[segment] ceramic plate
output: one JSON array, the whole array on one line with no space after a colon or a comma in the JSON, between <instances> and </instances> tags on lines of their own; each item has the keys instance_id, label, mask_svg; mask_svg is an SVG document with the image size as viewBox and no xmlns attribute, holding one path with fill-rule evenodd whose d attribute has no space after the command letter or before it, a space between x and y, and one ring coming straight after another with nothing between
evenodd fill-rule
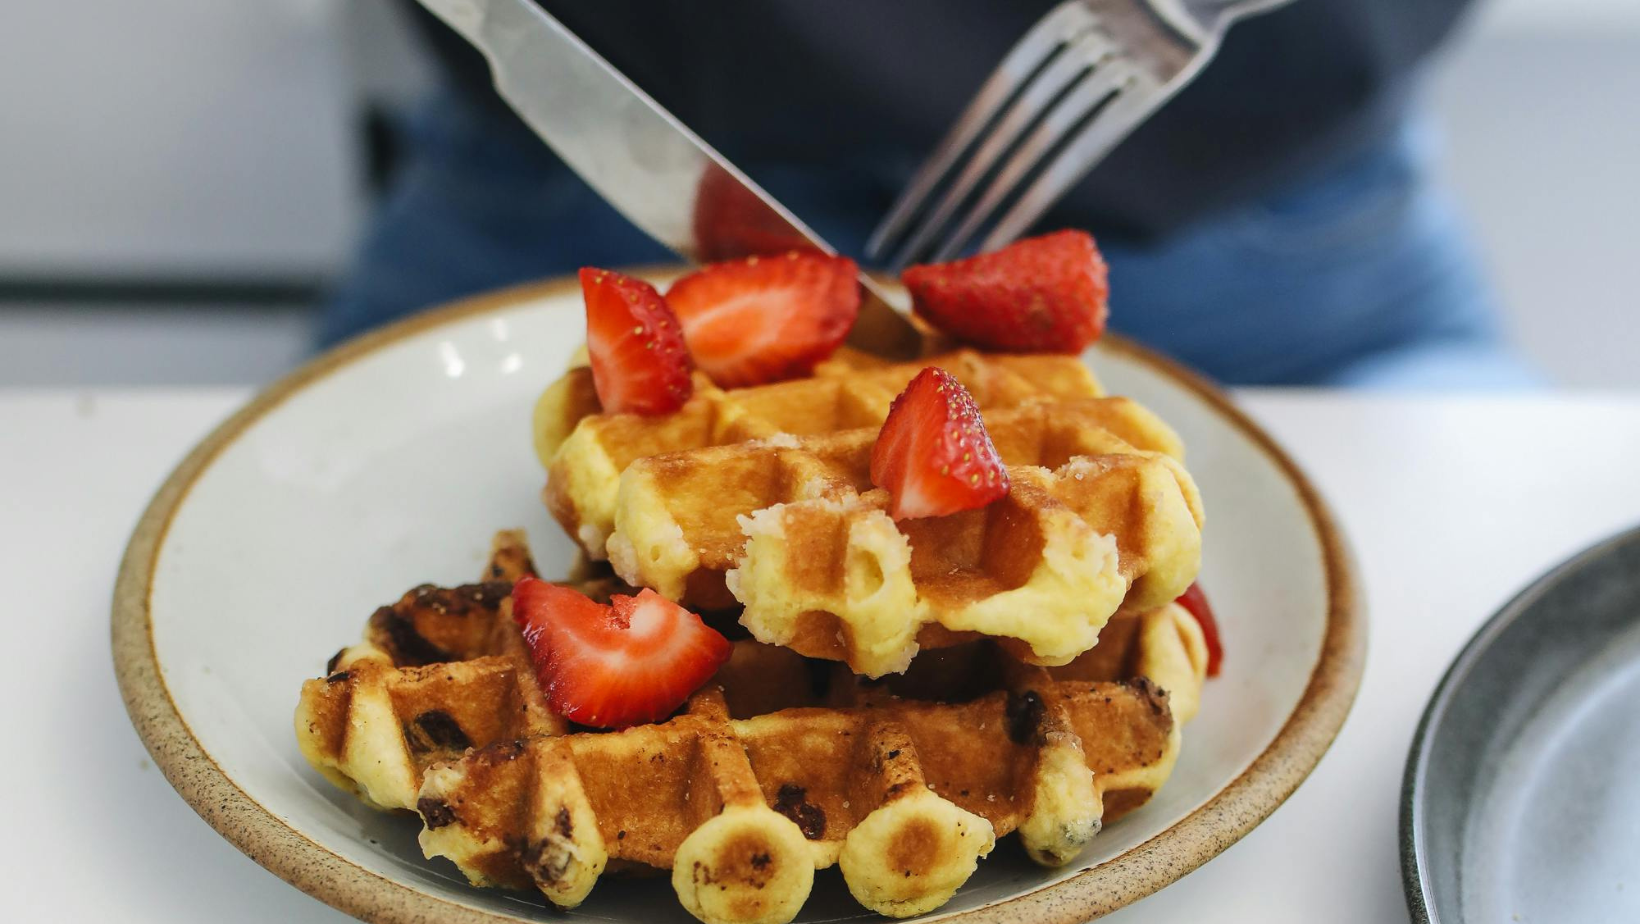
<instances>
[{"instance_id":1,"label":"ceramic plate","mask_svg":"<svg viewBox=\"0 0 1640 924\"><path fill-rule=\"evenodd\" d=\"M1435 692L1415 738L1405 778L1402 821L1403 873L1411 912L1419 924L1509 921L1563 924L1630 924L1640 917L1640 708L1640 529L1590 548L1539 580L1494 616L1466 646Z\"/></svg>"},{"instance_id":2,"label":"ceramic plate","mask_svg":"<svg viewBox=\"0 0 1640 924\"><path fill-rule=\"evenodd\" d=\"M579 288L567 279L476 299L403 322L327 354L265 392L198 446L162 487L132 538L117 586L113 617L115 663L128 711L156 762L183 797L227 839L271 871L346 912L378 921L491 921L544 916L539 896L469 888L449 863L422 859L415 819L377 814L328 784L305 764L294 741L292 717L301 680L321 674L326 657L357 637L370 611L419 582L454 584L475 579L496 528L524 526L544 574L568 567L573 548L537 500L543 474L531 450L529 423L534 398L564 367L584 337ZM1360 677L1365 632L1341 538L1311 487L1269 439L1200 379L1112 337L1087 357L1111 391L1138 397L1182 432L1209 513L1203 580L1219 612L1228 651L1223 677L1209 683L1172 779L1149 805L1107 828L1077 863L1043 871L1006 841L934 920L1078 922L1140 898L1187 873L1248 832L1284 800L1317 762L1343 722ZM665 879L600 885L571 917L618 921L688 921ZM852 902L834 869L820 874L800 921L875 919Z\"/></svg>"}]
</instances>

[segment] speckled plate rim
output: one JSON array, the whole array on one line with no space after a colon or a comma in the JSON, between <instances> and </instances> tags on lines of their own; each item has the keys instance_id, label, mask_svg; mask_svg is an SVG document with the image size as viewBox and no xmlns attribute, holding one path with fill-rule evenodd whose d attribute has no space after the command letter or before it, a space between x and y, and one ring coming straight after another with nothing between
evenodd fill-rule
<instances>
[{"instance_id":1,"label":"speckled plate rim","mask_svg":"<svg viewBox=\"0 0 1640 924\"><path fill-rule=\"evenodd\" d=\"M1538 600L1615 549L1640 542L1640 527L1632 527L1602 540L1577 553L1538 577L1490 616L1460 650L1431 695L1413 737L1403 775L1399 824L1402 882L1412 924L1455 924L1440 917L1434 897L1425 842L1426 820L1423 804L1427 801L1429 765L1434 742L1454 698L1498 638L1533 609Z\"/></svg>"},{"instance_id":2,"label":"speckled plate rim","mask_svg":"<svg viewBox=\"0 0 1640 924\"><path fill-rule=\"evenodd\" d=\"M436 920L453 924L490 924L517 920L436 897L358 866L298 832L236 785L219 767L192 732L162 680L152 634L150 598L159 553L172 520L195 483L224 449L285 400L357 361L402 340L445 325L579 289L571 276L476 296L418 314L331 349L268 387L199 442L163 483L137 523L121 563L112 601L112 648L116 676L131 722L166 779L203 819L244 854L288 883L344 912L368 921L398 924ZM1343 725L1359 686L1366 652L1366 623L1350 552L1325 503L1297 465L1216 387L1194 372L1122 338L1108 334L1102 346L1145 365L1197 395L1255 445L1284 474L1308 514L1320 547L1327 595L1327 621L1320 652L1301 699L1271 742L1243 771L1192 813L1137 847L1066 880L977 909L924 919L972 924L1079 924L1145 897L1188 874L1251 831L1285 801L1317 764Z\"/></svg>"}]
</instances>

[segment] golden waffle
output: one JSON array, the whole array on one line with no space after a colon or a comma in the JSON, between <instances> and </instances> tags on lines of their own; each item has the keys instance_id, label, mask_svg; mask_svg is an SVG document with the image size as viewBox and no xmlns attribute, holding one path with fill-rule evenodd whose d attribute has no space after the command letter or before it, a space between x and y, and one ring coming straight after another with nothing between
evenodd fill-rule
<instances>
[{"instance_id":1,"label":"golden waffle","mask_svg":"<svg viewBox=\"0 0 1640 924\"><path fill-rule=\"evenodd\" d=\"M701 610L745 605L741 621L760 641L792 647L806 656L843 660L868 677L904 670L921 644L942 645L976 634L1013 639L1020 657L1039 663L1062 663L1092 647L1105 620L1121 606L1142 612L1172 601L1192 582L1200 564L1201 506L1193 481L1176 458L1182 451L1176 435L1155 416L1127 398L1088 398L1027 403L991 413L986 425L1014 483L1008 495L982 509L949 516L896 522L887 515L888 495L869 484L870 459L876 428L704 448L637 459L621 477L609 558L620 577Z\"/></svg>"},{"instance_id":2,"label":"golden waffle","mask_svg":"<svg viewBox=\"0 0 1640 924\"><path fill-rule=\"evenodd\" d=\"M710 923L788 921L806 901L815 869L838 864L851 894L870 910L893 916L917 915L942 905L967 879L998 838L1017 830L1029 855L1048 866L1069 862L1102 826L1146 801L1169 775L1179 749L1179 722L1162 687L1143 677L1127 682L1056 679L1044 668L1011 670L1004 689L962 703L915 702L865 690L857 707L797 708L739 718L725 690L712 683L692 697L683 716L614 733L581 733L500 743L428 770L420 795L424 852L453 859L475 884L538 889L558 906L580 904L612 859L671 869L672 884L686 910ZM1165 649L1138 659L1154 670L1179 670L1169 681L1193 704L1205 657L1196 624L1172 605L1131 621L1130 641Z\"/></svg>"},{"instance_id":3,"label":"golden waffle","mask_svg":"<svg viewBox=\"0 0 1640 924\"><path fill-rule=\"evenodd\" d=\"M694 396L676 413L659 416L601 413L588 368L573 368L546 390L536 405L534 427L537 451L549 472L544 498L549 509L590 558L602 561L614 518L620 475L635 459L658 454L786 435L803 436L881 425L894 398L918 372L930 365L943 367L967 387L982 410L1012 406L1032 398L1082 398L1101 394L1091 372L1074 356L997 356L964 349L909 363L889 364L846 349L817 367L813 377L749 388L723 391L698 374Z\"/></svg>"},{"instance_id":4,"label":"golden waffle","mask_svg":"<svg viewBox=\"0 0 1640 924\"><path fill-rule=\"evenodd\" d=\"M298 741L308 762L329 780L379 809L413 809L424 769L436 761L457 757L474 744L566 731L568 725L546 707L520 633L500 613L516 579L534 572L521 532L498 533L483 583L448 589L425 585L410 590L396 604L379 608L368 621L363 642L340 651L327 663L327 677L305 682L294 722ZM582 591L600 592L597 586L581 586Z\"/></svg>"},{"instance_id":5,"label":"golden waffle","mask_svg":"<svg viewBox=\"0 0 1640 924\"><path fill-rule=\"evenodd\" d=\"M363 641L338 652L327 664L325 677L304 682L294 722L298 742L309 763L334 784L379 809L414 809L424 771L437 761L458 758L469 748L569 730L569 723L551 712L539 688L530 656L506 600L517 578L535 573L521 531L498 532L483 583L451 588L419 585L392 605L379 608L368 620ZM810 686L790 684L791 676L805 676L811 669L793 652L741 641L715 679L731 691L738 714L756 714L816 702ZM606 577L584 575L565 584L600 600L632 589Z\"/></svg>"},{"instance_id":6,"label":"golden waffle","mask_svg":"<svg viewBox=\"0 0 1640 924\"><path fill-rule=\"evenodd\" d=\"M788 921L807 897L814 869L839 862L851 892L868 908L902 916L938 907L966 879L995 838L1017 829L1031 856L1046 864L1067 862L1103 822L1141 805L1166 778L1178 753L1179 727L1195 710L1205 667L1205 647L1194 621L1178 606L1113 620L1102 645L1065 668L1022 668L983 642L935 652L889 683L870 683L771 646L739 642L731 659L676 719L617 733L572 733L544 708L500 583L450 590L419 588L371 618L364 643L337 654L328 677L305 683L295 725L303 753L327 778L379 808L418 808L427 855L451 857L475 884L537 887L554 903L570 907L584 898L608 863L669 867L684 906L707 922ZM501 534L487 577L505 582L531 570L517 534ZM959 703L912 702L893 694L966 696L988 688L998 691Z\"/></svg>"}]
</instances>

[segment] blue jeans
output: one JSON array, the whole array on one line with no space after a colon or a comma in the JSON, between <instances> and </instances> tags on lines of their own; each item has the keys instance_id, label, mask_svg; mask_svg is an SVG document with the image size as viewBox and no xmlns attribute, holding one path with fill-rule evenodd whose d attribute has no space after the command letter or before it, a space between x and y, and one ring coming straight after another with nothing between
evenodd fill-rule
<instances>
[{"instance_id":1,"label":"blue jeans","mask_svg":"<svg viewBox=\"0 0 1640 924\"><path fill-rule=\"evenodd\" d=\"M1106 238L1099 243L1111 267L1112 327L1185 361L1227 384L1495 388L1534 385L1537 375L1510 350L1499 332L1492 293L1480 276L1455 208L1431 179L1429 132L1410 120L1401 132L1352 159L1267 197L1198 224L1156 245L1137 246ZM528 135L446 94L429 100L410 125L410 160L368 228L352 269L337 289L320 329L327 344L416 310L482 290L597 265L611 266L668 261L672 256L630 225ZM824 173L766 165L747 165L767 188L845 252L855 252L902 182L908 165L864 161L831 165Z\"/></svg>"}]
</instances>

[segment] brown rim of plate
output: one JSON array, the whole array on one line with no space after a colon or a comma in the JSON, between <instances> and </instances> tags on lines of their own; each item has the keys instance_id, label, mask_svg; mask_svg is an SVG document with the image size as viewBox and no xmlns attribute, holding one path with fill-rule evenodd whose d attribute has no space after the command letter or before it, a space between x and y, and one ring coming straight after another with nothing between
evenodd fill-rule
<instances>
[{"instance_id":1,"label":"brown rim of plate","mask_svg":"<svg viewBox=\"0 0 1640 924\"><path fill-rule=\"evenodd\" d=\"M253 424L292 395L349 364L414 335L456 321L579 289L573 276L495 291L415 315L336 347L269 386L205 437L172 472L141 515L123 557L112 600L112 648L117 679L131 720L158 767L184 800L224 838L270 872L338 909L367 921L405 924L433 919L459 924L519 920L432 895L373 873L320 845L279 819L231 780L203 748L174 703L161 676L152 637L150 594L158 554L172 520L192 486L217 455ZM1362 675L1366 644L1365 625L1349 552L1325 504L1295 463L1216 387L1197 374L1123 338L1107 334L1102 347L1149 366L1198 395L1253 442L1285 474L1308 513L1322 550L1328 597L1328 618L1321 650L1301 700L1268 746L1235 778L1189 815L1139 846L1064 881L966 912L935 913L926 920L994 924L1077 924L1136 901L1183 877L1247 834L1285 801L1321 759L1346 719ZM649 267L632 272L666 272L671 268Z\"/></svg>"}]
</instances>

